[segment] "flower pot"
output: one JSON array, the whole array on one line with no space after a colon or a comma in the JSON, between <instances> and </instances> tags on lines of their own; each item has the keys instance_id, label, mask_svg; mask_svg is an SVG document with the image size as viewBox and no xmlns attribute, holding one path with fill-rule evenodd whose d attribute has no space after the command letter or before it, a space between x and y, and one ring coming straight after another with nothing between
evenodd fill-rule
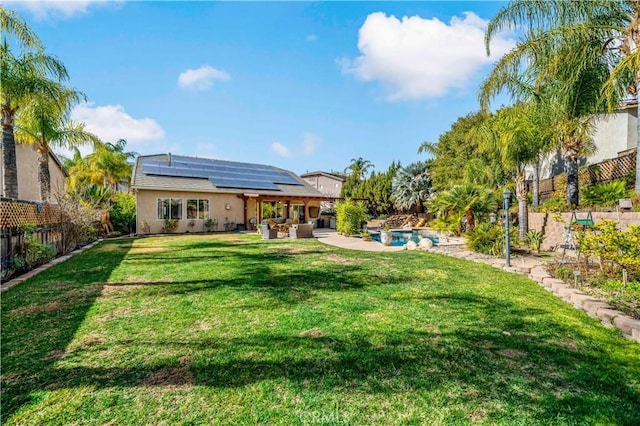
<instances>
[{"instance_id":1,"label":"flower pot","mask_svg":"<svg viewBox=\"0 0 640 426\"><path fill-rule=\"evenodd\" d=\"M386 246L390 246L392 242L392 232L390 231L381 231L380 234L380 239L382 244Z\"/></svg>"}]
</instances>

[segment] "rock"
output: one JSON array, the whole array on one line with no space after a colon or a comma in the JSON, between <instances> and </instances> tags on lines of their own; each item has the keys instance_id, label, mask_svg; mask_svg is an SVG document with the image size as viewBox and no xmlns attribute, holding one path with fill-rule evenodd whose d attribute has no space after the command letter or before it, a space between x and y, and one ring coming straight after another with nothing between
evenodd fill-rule
<instances>
[{"instance_id":1,"label":"rock","mask_svg":"<svg viewBox=\"0 0 640 426\"><path fill-rule=\"evenodd\" d=\"M632 335L634 329L640 330L640 320L637 320L626 315L620 315L615 317L613 320L614 325L624 333L630 335Z\"/></svg>"},{"instance_id":2,"label":"rock","mask_svg":"<svg viewBox=\"0 0 640 426\"><path fill-rule=\"evenodd\" d=\"M418 247L417 243L414 243L416 242L409 240L405 245L406 249L409 250L416 250Z\"/></svg>"},{"instance_id":3,"label":"rock","mask_svg":"<svg viewBox=\"0 0 640 426\"><path fill-rule=\"evenodd\" d=\"M615 318L621 315L622 315L619 311L611 309L602 308L597 310L596 314L599 319L606 324L611 324Z\"/></svg>"},{"instance_id":4,"label":"rock","mask_svg":"<svg viewBox=\"0 0 640 426\"><path fill-rule=\"evenodd\" d=\"M428 250L432 248L433 246L433 242L428 238L422 238L419 243L419 247L424 250Z\"/></svg>"}]
</instances>

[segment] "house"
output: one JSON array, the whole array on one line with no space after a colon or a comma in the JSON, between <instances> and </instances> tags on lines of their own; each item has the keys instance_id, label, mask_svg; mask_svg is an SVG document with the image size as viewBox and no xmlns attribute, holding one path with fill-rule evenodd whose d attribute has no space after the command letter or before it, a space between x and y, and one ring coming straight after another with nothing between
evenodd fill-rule
<instances>
[{"instance_id":1,"label":"house","mask_svg":"<svg viewBox=\"0 0 640 426\"><path fill-rule=\"evenodd\" d=\"M178 220L176 232L203 231L208 221L212 226L211 230L252 229L265 218L272 218L282 222L289 219L301 222L315 221L319 217L321 201L334 200L331 196L324 195L292 172L267 165L237 162L173 155L171 153L137 157L134 166L131 186L137 199L137 232L160 233L168 220Z\"/></svg>"},{"instance_id":2,"label":"house","mask_svg":"<svg viewBox=\"0 0 640 426\"><path fill-rule=\"evenodd\" d=\"M594 164L628 155L634 153L637 146L638 120L637 102L631 101L622 104L615 113L607 114L598 114L593 118L594 131L592 137L597 151L586 158L580 158L580 165ZM564 172L564 162L561 152L556 152L543 162L540 173L540 179L550 178ZM529 166L527 176L532 179L532 171Z\"/></svg>"},{"instance_id":3,"label":"house","mask_svg":"<svg viewBox=\"0 0 640 426\"><path fill-rule=\"evenodd\" d=\"M300 177L320 192L326 195L337 197L339 197L341 192L342 186L345 182L345 178L341 176L330 173L319 171L302 174Z\"/></svg>"},{"instance_id":4,"label":"house","mask_svg":"<svg viewBox=\"0 0 640 426\"><path fill-rule=\"evenodd\" d=\"M36 144L22 144L16 143L16 156L18 191L18 199L26 201L39 202L43 201L41 198L40 185L38 175L39 155ZM50 201L55 202L56 195L61 195L65 193L65 179L69 175L59 160L53 153L49 153L49 166L51 186L51 196ZM4 173L3 162L0 161L0 196L5 197ZM4 154L2 147L0 144L0 159Z\"/></svg>"}]
</instances>

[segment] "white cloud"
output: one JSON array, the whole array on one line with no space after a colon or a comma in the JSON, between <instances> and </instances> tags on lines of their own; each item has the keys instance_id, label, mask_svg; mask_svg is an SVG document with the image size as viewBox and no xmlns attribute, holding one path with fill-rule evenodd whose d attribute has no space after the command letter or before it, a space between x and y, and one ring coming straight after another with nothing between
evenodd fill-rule
<instances>
[{"instance_id":1,"label":"white cloud","mask_svg":"<svg viewBox=\"0 0 640 426\"><path fill-rule=\"evenodd\" d=\"M322 140L319 136L309 132L305 132L303 135L303 153L306 155L310 155L314 153L316 148L321 144Z\"/></svg>"},{"instance_id":2,"label":"white cloud","mask_svg":"<svg viewBox=\"0 0 640 426\"><path fill-rule=\"evenodd\" d=\"M453 89L465 87L468 81L485 65L492 63L498 57L507 52L515 45L515 41L502 34L495 38L491 46L492 56L487 58L484 45L484 31L488 22L471 12L465 12L463 17L452 17L448 24L435 18L425 19L418 16L404 17L400 20L393 15L389 16L382 12L377 12L369 15L359 31L358 49L362 54L356 58L340 60L344 71L355 75L365 81L379 81L387 91L389 100L416 99L443 96Z\"/></svg>"},{"instance_id":3,"label":"white cloud","mask_svg":"<svg viewBox=\"0 0 640 426\"><path fill-rule=\"evenodd\" d=\"M178 78L178 85L183 88L189 88L197 90L206 90L211 88L214 80L230 80L230 75L226 72L212 67L208 65L204 65L196 69L188 69L180 74Z\"/></svg>"},{"instance_id":4,"label":"white cloud","mask_svg":"<svg viewBox=\"0 0 640 426\"><path fill-rule=\"evenodd\" d=\"M312 42L317 40L318 38L318 36L314 34L310 34L306 36L305 40L309 42Z\"/></svg>"},{"instance_id":5,"label":"white cloud","mask_svg":"<svg viewBox=\"0 0 640 426\"><path fill-rule=\"evenodd\" d=\"M271 144L271 148L272 152L273 152L279 156L283 157L287 157L287 158L292 156L290 149L283 144L279 142L274 142Z\"/></svg>"},{"instance_id":6,"label":"white cloud","mask_svg":"<svg viewBox=\"0 0 640 426\"><path fill-rule=\"evenodd\" d=\"M121 4L122 0L74 0L70 1L42 0L31 0L23 1L5 0L4 4L15 8L19 10L24 10L32 14L35 20L39 20L60 18L61 19L68 19L77 15L81 15L87 13L89 8L93 6L103 6L108 5Z\"/></svg>"},{"instance_id":7,"label":"white cloud","mask_svg":"<svg viewBox=\"0 0 640 426\"><path fill-rule=\"evenodd\" d=\"M125 139L130 144L138 144L151 141L156 141L162 139L165 133L162 127L154 120L150 118L142 118L138 119L127 114L123 106L119 105L93 106L93 104L83 103L74 108L71 114L71 118L75 121L86 123L86 129L95 134L105 141L114 142L120 139Z\"/></svg>"}]
</instances>

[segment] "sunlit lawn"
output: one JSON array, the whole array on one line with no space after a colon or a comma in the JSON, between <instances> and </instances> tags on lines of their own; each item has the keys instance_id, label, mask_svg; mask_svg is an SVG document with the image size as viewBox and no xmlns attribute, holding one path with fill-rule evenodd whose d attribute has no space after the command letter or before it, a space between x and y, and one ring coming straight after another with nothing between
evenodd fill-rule
<instances>
[{"instance_id":1,"label":"sunlit lawn","mask_svg":"<svg viewBox=\"0 0 640 426\"><path fill-rule=\"evenodd\" d=\"M640 424L640 346L558 299L528 279L482 265L441 256L415 252L368 253L340 250L312 241L261 241L257 235L226 234L181 236L108 241L2 294L2 424L382 424L458 424L471 423L554 424Z\"/></svg>"}]
</instances>

